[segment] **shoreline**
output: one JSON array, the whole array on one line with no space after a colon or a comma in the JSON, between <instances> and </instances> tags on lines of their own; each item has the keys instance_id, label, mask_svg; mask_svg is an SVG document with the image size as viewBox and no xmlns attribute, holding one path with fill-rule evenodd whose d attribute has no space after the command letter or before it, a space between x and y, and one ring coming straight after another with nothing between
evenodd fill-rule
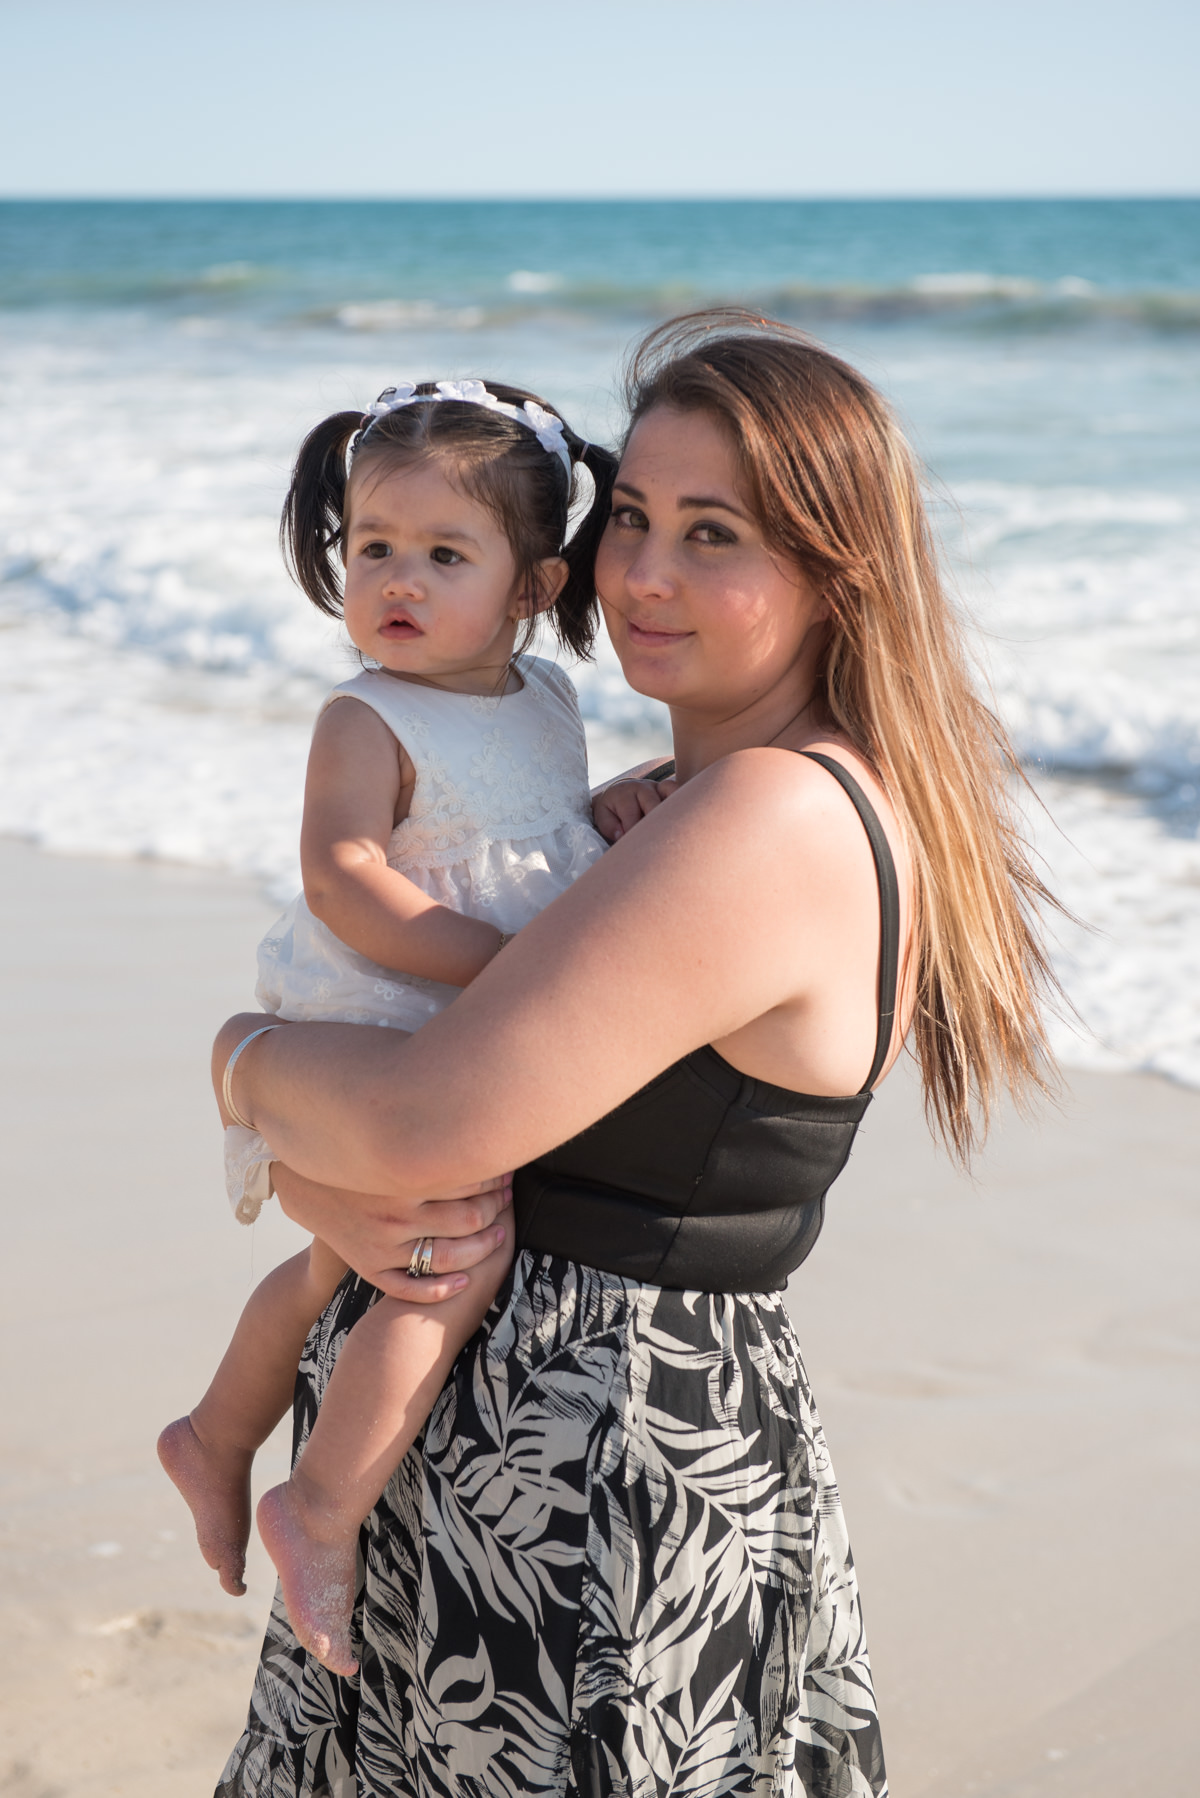
<instances>
[{"instance_id":1,"label":"shoreline","mask_svg":"<svg viewBox=\"0 0 1200 1798\"><path fill-rule=\"evenodd\" d=\"M927 1142L913 1077L903 1070L879 1094L831 1201L822 1241L790 1286L790 1302L838 1470L862 1584L893 1790L907 1798L1134 1797L1153 1787L1186 1789L1190 1751L1178 1718L1199 1657L1189 1625L1200 1610L1192 1513L1200 1434L1195 1387L1200 1093L1149 1075L1070 1072L1065 1107L1026 1124L1006 1113L969 1184ZM184 1507L153 1458L156 1429L196 1400L253 1282L305 1239L270 1206L252 1232L228 1218L206 1072L214 1025L250 998L256 942L275 912L248 879L168 865L66 858L2 838L6 1219L5 1316L13 1381L4 1424L1 1786L15 1797L193 1798L210 1790L241 1727L274 1576L253 1543L246 1600L226 1599L198 1557ZM282 1430L263 1454L255 1488L282 1476L288 1443Z\"/></svg>"}]
</instances>

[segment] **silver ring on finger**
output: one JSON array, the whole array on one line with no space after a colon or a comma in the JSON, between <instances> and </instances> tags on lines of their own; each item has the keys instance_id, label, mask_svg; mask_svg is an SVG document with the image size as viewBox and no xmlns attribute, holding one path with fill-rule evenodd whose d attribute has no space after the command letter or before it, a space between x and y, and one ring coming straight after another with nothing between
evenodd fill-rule
<instances>
[{"instance_id":1,"label":"silver ring on finger","mask_svg":"<svg viewBox=\"0 0 1200 1798\"><path fill-rule=\"evenodd\" d=\"M421 1237L415 1244L407 1270L409 1276L418 1277L431 1272L433 1238Z\"/></svg>"}]
</instances>

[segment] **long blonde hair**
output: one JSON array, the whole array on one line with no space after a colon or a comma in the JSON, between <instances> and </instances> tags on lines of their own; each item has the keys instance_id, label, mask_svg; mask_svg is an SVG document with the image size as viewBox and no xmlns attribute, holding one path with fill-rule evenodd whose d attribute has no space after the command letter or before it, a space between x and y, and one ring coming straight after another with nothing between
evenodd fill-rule
<instances>
[{"instance_id":1,"label":"long blonde hair","mask_svg":"<svg viewBox=\"0 0 1200 1798\"><path fill-rule=\"evenodd\" d=\"M982 1141L1001 1085L1019 1098L1046 1086L1050 1064L1040 1000L1057 986L1039 930L1038 906L1055 903L1033 867L1013 809L1013 777L1024 780L1007 732L973 685L959 621L942 584L913 455L886 402L862 375L797 330L741 311L722 309L671 321L651 332L634 351L625 373L630 426L657 405L704 412L726 427L737 450L740 483L773 547L799 567L827 596L832 615L819 692L829 719L876 770L906 834L914 870L913 951L916 957L915 1045L930 1121L961 1161Z\"/></svg>"}]
</instances>

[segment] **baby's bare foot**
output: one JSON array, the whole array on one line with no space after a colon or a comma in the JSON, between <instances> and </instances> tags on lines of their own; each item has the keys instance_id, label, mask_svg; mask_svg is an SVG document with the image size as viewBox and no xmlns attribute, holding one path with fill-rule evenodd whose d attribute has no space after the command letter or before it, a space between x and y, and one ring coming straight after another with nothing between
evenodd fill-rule
<instances>
[{"instance_id":1,"label":"baby's bare foot","mask_svg":"<svg viewBox=\"0 0 1200 1798\"><path fill-rule=\"evenodd\" d=\"M258 1531L278 1572L290 1623L300 1643L333 1673L350 1676L359 1670L349 1642L356 1585L358 1531L332 1539L314 1534L313 1521L290 1482L267 1491L257 1508Z\"/></svg>"},{"instance_id":2,"label":"baby's bare foot","mask_svg":"<svg viewBox=\"0 0 1200 1798\"><path fill-rule=\"evenodd\" d=\"M243 1578L251 1515L250 1476L252 1457L241 1449L218 1449L203 1442L187 1416L169 1424L159 1437L157 1447L160 1462L192 1511L200 1551L207 1564L218 1572L221 1586L229 1595L242 1596L246 1590Z\"/></svg>"}]
</instances>

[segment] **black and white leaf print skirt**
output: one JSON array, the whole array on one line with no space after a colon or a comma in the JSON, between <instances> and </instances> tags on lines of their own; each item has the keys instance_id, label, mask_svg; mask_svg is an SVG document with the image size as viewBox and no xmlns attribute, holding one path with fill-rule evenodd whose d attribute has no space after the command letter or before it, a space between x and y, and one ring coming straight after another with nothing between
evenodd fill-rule
<instances>
[{"instance_id":1,"label":"black and white leaf print skirt","mask_svg":"<svg viewBox=\"0 0 1200 1798\"><path fill-rule=\"evenodd\" d=\"M218 1785L217 1798L577 1798L717 1798L884 1798L886 1782L856 1582L834 1476L782 1296L707 1294L651 1287L554 1258L521 1254L483 1329L462 1354L419 1443L402 1464L363 1533L360 1677L334 1677L297 1646L278 1598L267 1632L247 1726ZM309 1339L298 1385L298 1440L305 1435L345 1334L377 1294L349 1275Z\"/></svg>"}]
</instances>

